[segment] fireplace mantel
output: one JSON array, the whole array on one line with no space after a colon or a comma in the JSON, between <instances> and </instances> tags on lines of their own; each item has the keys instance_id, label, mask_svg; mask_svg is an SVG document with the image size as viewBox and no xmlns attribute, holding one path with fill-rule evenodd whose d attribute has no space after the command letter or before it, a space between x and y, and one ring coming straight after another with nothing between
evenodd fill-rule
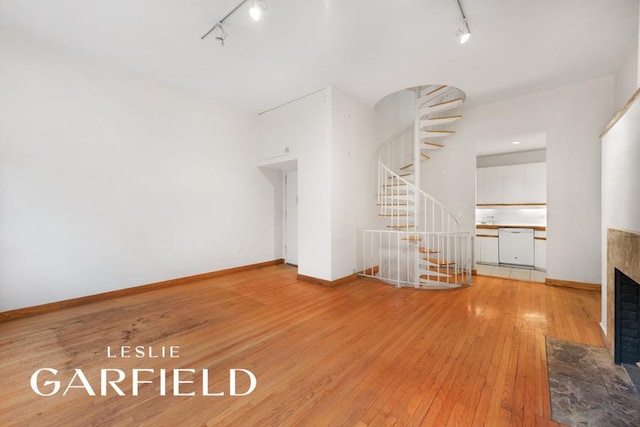
<instances>
[{"instance_id":1,"label":"fireplace mantel","mask_svg":"<svg viewBox=\"0 0 640 427\"><path fill-rule=\"evenodd\" d=\"M607 343L613 357L614 347L614 342L615 284L615 269L617 269L639 284L640 282L640 232L634 231L621 230L610 228L607 233Z\"/></svg>"}]
</instances>

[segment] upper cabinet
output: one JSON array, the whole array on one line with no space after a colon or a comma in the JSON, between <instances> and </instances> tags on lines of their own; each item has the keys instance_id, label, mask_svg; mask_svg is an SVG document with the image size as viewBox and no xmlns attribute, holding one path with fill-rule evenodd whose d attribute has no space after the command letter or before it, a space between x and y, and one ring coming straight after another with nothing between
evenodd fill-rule
<instances>
[{"instance_id":1,"label":"upper cabinet","mask_svg":"<svg viewBox=\"0 0 640 427\"><path fill-rule=\"evenodd\" d=\"M547 178L546 163L532 163L532 164L524 164L525 190L530 203L546 203L547 200L546 196Z\"/></svg>"},{"instance_id":2,"label":"upper cabinet","mask_svg":"<svg viewBox=\"0 0 640 427\"><path fill-rule=\"evenodd\" d=\"M502 167L491 167L487 168L477 169L477 203L501 203L502 199Z\"/></svg>"},{"instance_id":3,"label":"upper cabinet","mask_svg":"<svg viewBox=\"0 0 640 427\"><path fill-rule=\"evenodd\" d=\"M521 204L546 203L546 163L533 163L516 165L481 168L477 169L477 204L493 204L497 205L508 204Z\"/></svg>"},{"instance_id":4,"label":"upper cabinet","mask_svg":"<svg viewBox=\"0 0 640 427\"><path fill-rule=\"evenodd\" d=\"M326 146L327 121L327 95L324 89L292 102L258 115L258 155L260 161L286 156L297 157L298 154Z\"/></svg>"},{"instance_id":5,"label":"upper cabinet","mask_svg":"<svg viewBox=\"0 0 640 427\"><path fill-rule=\"evenodd\" d=\"M502 203L509 204L526 203L528 198L525 187L525 172L524 165L513 165L502 167Z\"/></svg>"}]
</instances>

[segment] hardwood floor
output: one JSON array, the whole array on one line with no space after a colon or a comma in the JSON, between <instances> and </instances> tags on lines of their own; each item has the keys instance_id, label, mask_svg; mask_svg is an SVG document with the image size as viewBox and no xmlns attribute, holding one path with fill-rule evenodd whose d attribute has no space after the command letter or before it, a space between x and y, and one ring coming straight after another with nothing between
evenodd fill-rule
<instances>
[{"instance_id":1,"label":"hardwood floor","mask_svg":"<svg viewBox=\"0 0 640 427\"><path fill-rule=\"evenodd\" d=\"M599 327L600 298L597 292L554 287L488 277L476 277L474 287L456 290L434 291L399 289L364 278L331 289L296 280L296 268L280 265L0 323L0 425L217 426L465 426L556 425L551 419L546 367L545 335L595 345L604 346ZM179 345L179 358L107 358L107 345L114 354L123 346L152 346L152 350ZM256 389L247 396L229 396L229 369L249 369L257 379ZM113 388L107 387L107 396L100 396L100 369L120 368L127 378L118 384L125 396L118 396ZM43 394L54 390L43 381L60 380L61 388L54 396L41 397L31 389L30 378L36 370L47 367L59 370L57 377L45 372L36 382ZM81 369L97 396L89 396L78 377L66 395L62 395L76 368ZM225 391L225 397L202 396L202 368L209 369L209 393ZM139 377L152 383L141 383L137 397L132 394L132 370L144 368ZM249 376L241 371L237 376L239 394L249 388ZM181 393L193 392L196 396L173 396L173 378L179 374ZM160 369L166 369L166 396L160 396ZM178 369L195 369L195 375L172 371ZM109 371L108 379L116 379L117 372Z\"/></svg>"}]
</instances>

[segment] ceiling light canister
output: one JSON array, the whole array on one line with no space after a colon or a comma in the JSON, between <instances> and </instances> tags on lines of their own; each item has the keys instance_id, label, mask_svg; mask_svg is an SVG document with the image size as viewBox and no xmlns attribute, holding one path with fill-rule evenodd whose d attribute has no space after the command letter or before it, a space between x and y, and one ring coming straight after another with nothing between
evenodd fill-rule
<instances>
[{"instance_id":1,"label":"ceiling light canister","mask_svg":"<svg viewBox=\"0 0 640 427\"><path fill-rule=\"evenodd\" d=\"M260 20L266 9L267 6L264 0L253 0L253 2L249 12L250 15L253 20L258 21Z\"/></svg>"}]
</instances>

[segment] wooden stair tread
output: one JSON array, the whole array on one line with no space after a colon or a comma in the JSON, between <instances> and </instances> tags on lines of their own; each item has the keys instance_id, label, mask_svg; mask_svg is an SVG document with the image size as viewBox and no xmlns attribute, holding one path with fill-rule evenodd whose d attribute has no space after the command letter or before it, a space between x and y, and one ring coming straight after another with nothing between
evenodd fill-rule
<instances>
[{"instance_id":1,"label":"wooden stair tread","mask_svg":"<svg viewBox=\"0 0 640 427\"><path fill-rule=\"evenodd\" d=\"M378 265L373 265L375 266L370 267L356 273L357 274L362 275L360 274L369 275L377 275L380 269Z\"/></svg>"},{"instance_id":2,"label":"wooden stair tread","mask_svg":"<svg viewBox=\"0 0 640 427\"><path fill-rule=\"evenodd\" d=\"M425 133L429 133L446 134L454 134L457 132L453 130L433 130L429 129L431 130L423 130L420 132Z\"/></svg>"},{"instance_id":3,"label":"wooden stair tread","mask_svg":"<svg viewBox=\"0 0 640 427\"><path fill-rule=\"evenodd\" d=\"M428 249L422 246L418 248L420 253L429 254L435 254L439 253L439 252L432 249Z\"/></svg>"},{"instance_id":4,"label":"wooden stair tread","mask_svg":"<svg viewBox=\"0 0 640 427\"><path fill-rule=\"evenodd\" d=\"M443 116L435 117L424 119L422 120L432 120L451 119L455 119L462 118L462 115L451 115L447 116Z\"/></svg>"},{"instance_id":5,"label":"wooden stair tread","mask_svg":"<svg viewBox=\"0 0 640 427\"><path fill-rule=\"evenodd\" d=\"M451 270L447 268L430 266L430 267L427 268L427 270L435 273L445 274L446 275L453 276L454 274L455 273Z\"/></svg>"},{"instance_id":6,"label":"wooden stair tread","mask_svg":"<svg viewBox=\"0 0 640 427\"><path fill-rule=\"evenodd\" d=\"M428 108L430 108L448 104L451 103L463 101L463 98L455 98L455 99L434 104L428 106Z\"/></svg>"},{"instance_id":7,"label":"wooden stair tread","mask_svg":"<svg viewBox=\"0 0 640 427\"><path fill-rule=\"evenodd\" d=\"M450 116L428 117L422 117L420 121L420 128L426 128L439 125L451 124L461 119L463 115L452 115ZM431 113L434 114L438 111Z\"/></svg>"},{"instance_id":8,"label":"wooden stair tread","mask_svg":"<svg viewBox=\"0 0 640 427\"><path fill-rule=\"evenodd\" d=\"M443 260L440 260L436 258L432 258L426 257L422 259L431 262L429 263L435 264L440 266L451 265L455 265L455 262Z\"/></svg>"},{"instance_id":9,"label":"wooden stair tread","mask_svg":"<svg viewBox=\"0 0 640 427\"><path fill-rule=\"evenodd\" d=\"M402 170L407 169L413 166L413 163L409 163L411 164L408 164L402 167L399 168Z\"/></svg>"},{"instance_id":10,"label":"wooden stair tread","mask_svg":"<svg viewBox=\"0 0 640 427\"><path fill-rule=\"evenodd\" d=\"M421 276L428 276L431 280L438 279L444 279L448 281L450 281L454 279L456 277L452 274L442 273L440 273L436 271L426 271L422 270L422 272Z\"/></svg>"},{"instance_id":11,"label":"wooden stair tread","mask_svg":"<svg viewBox=\"0 0 640 427\"><path fill-rule=\"evenodd\" d=\"M396 184L384 184L381 186L386 187L394 187L403 186L407 186L407 183L401 183L403 182Z\"/></svg>"},{"instance_id":12,"label":"wooden stair tread","mask_svg":"<svg viewBox=\"0 0 640 427\"><path fill-rule=\"evenodd\" d=\"M421 241L422 239L422 237L418 236L410 236L403 238L400 240L417 241Z\"/></svg>"},{"instance_id":13,"label":"wooden stair tread","mask_svg":"<svg viewBox=\"0 0 640 427\"><path fill-rule=\"evenodd\" d=\"M422 97L424 97L432 95L437 92L447 87L447 85L442 85L438 87L423 95Z\"/></svg>"},{"instance_id":14,"label":"wooden stair tread","mask_svg":"<svg viewBox=\"0 0 640 427\"><path fill-rule=\"evenodd\" d=\"M449 87L446 85L442 85L438 87L435 87L437 88L431 90L418 98L417 104L419 107L432 100L439 96L443 95L446 90ZM445 90L444 92L442 91ZM444 93L439 93L442 92Z\"/></svg>"},{"instance_id":15,"label":"wooden stair tread","mask_svg":"<svg viewBox=\"0 0 640 427\"><path fill-rule=\"evenodd\" d=\"M430 158L429 156L421 152L420 154L421 156L422 157L427 160L431 159Z\"/></svg>"},{"instance_id":16,"label":"wooden stair tread","mask_svg":"<svg viewBox=\"0 0 640 427\"><path fill-rule=\"evenodd\" d=\"M408 206L408 204L406 203L378 203L377 206L392 207L399 207Z\"/></svg>"},{"instance_id":17,"label":"wooden stair tread","mask_svg":"<svg viewBox=\"0 0 640 427\"><path fill-rule=\"evenodd\" d=\"M422 143L426 143L430 139L447 137L456 133L455 131L433 130L421 130L420 133L420 142Z\"/></svg>"},{"instance_id":18,"label":"wooden stair tread","mask_svg":"<svg viewBox=\"0 0 640 427\"><path fill-rule=\"evenodd\" d=\"M428 280L447 283L451 282L451 277L437 276L431 276L427 274L422 274L421 273L420 278L424 280Z\"/></svg>"},{"instance_id":19,"label":"wooden stair tread","mask_svg":"<svg viewBox=\"0 0 640 427\"><path fill-rule=\"evenodd\" d=\"M462 98L457 98L452 100L440 102L426 106L421 106L419 110L419 116L421 120L425 120L429 118L432 114L445 111L452 110L457 108L463 103L464 99ZM448 122L456 121L460 119L455 119Z\"/></svg>"},{"instance_id":20,"label":"wooden stair tread","mask_svg":"<svg viewBox=\"0 0 640 427\"><path fill-rule=\"evenodd\" d=\"M431 142L422 142L422 144L428 145L440 148L444 148L446 146L443 144Z\"/></svg>"},{"instance_id":21,"label":"wooden stair tread","mask_svg":"<svg viewBox=\"0 0 640 427\"><path fill-rule=\"evenodd\" d=\"M420 275L420 279L423 280L427 280L432 282L434 281L444 283L448 283L452 285L457 285L455 286L450 286L453 287L460 287L460 285L452 281L452 278L437 276Z\"/></svg>"}]
</instances>

